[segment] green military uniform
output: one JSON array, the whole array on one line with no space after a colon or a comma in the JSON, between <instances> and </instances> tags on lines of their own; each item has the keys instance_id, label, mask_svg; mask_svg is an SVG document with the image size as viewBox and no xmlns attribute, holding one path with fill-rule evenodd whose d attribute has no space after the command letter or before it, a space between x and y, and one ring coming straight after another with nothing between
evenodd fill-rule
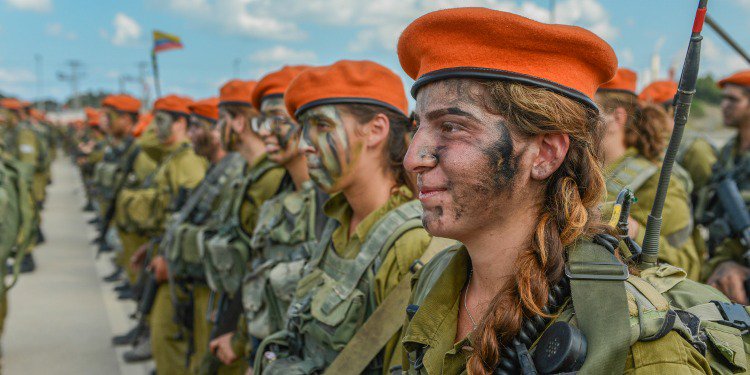
<instances>
[{"instance_id":1,"label":"green military uniform","mask_svg":"<svg viewBox=\"0 0 750 375\"><path fill-rule=\"evenodd\" d=\"M690 134L686 134L686 136L681 143L676 159L677 163L685 169L689 174L692 180L693 186L693 190L696 194L709 182L712 171L712 167L717 160L716 149L709 141L702 137Z\"/></svg>"},{"instance_id":2,"label":"green military uniform","mask_svg":"<svg viewBox=\"0 0 750 375\"><path fill-rule=\"evenodd\" d=\"M720 151L714 172L717 176L726 173L731 172L746 205L750 205L750 151L739 152L739 141L738 137L733 137ZM710 259L705 265L703 274L704 278L708 278L719 264L728 261L734 261L740 264L747 266L743 256L746 250L737 238L726 237L719 243ZM706 210L711 210L715 207L707 207Z\"/></svg>"},{"instance_id":3,"label":"green military uniform","mask_svg":"<svg viewBox=\"0 0 750 375\"><path fill-rule=\"evenodd\" d=\"M16 257L17 264L26 251L30 248L34 226L35 206L29 186L30 172L22 163L0 155L0 216L4 217L0 228L0 277L0 326L0 336L2 335L7 309L7 300L6 261L12 256ZM18 274L14 274L11 286L14 282Z\"/></svg>"},{"instance_id":4,"label":"green military uniform","mask_svg":"<svg viewBox=\"0 0 750 375\"><path fill-rule=\"evenodd\" d=\"M664 221L659 242L659 260L684 269L692 280L699 280L702 258L696 248L692 238L693 226L689 193L684 185L683 178L675 174L670 181L663 212ZM640 244L643 240L647 220L659 181L659 166L638 155L634 148L629 148L621 158L606 167L605 174L607 182L607 202L613 202L623 187L629 187L634 193L639 202L632 206L630 214L641 225L636 241Z\"/></svg>"},{"instance_id":5,"label":"green military uniform","mask_svg":"<svg viewBox=\"0 0 750 375\"><path fill-rule=\"evenodd\" d=\"M200 183L204 176L207 164L206 160L196 155L188 142L183 142L171 146L154 175L152 187L137 191L131 198L130 209L141 210L133 217L142 231L153 237L159 237L163 232L167 213L176 209L171 206L181 189L192 189ZM187 343L183 340L175 340L175 336L180 334L180 328L173 320L174 314L169 285L161 284L158 288L150 318L152 352L159 374L179 374L185 372L180 370L185 368L185 355L187 351Z\"/></svg>"},{"instance_id":6,"label":"green military uniform","mask_svg":"<svg viewBox=\"0 0 750 375\"><path fill-rule=\"evenodd\" d=\"M252 263L242 285L243 309L248 335L259 340L286 327L286 313L305 264L309 258L310 248L315 243L327 221L321 207L326 195L316 188L312 180L303 182L300 190L288 190L280 193L265 202L259 211L258 222L251 239Z\"/></svg>"},{"instance_id":7,"label":"green military uniform","mask_svg":"<svg viewBox=\"0 0 750 375\"><path fill-rule=\"evenodd\" d=\"M727 374L733 371L747 371L747 361L740 331L714 322L722 318L702 313L701 309L713 310L711 300L728 302L724 296L713 288L687 280L684 271L672 266L664 265L644 270L639 278L630 274L620 291L627 293L627 302L629 333L625 333L625 345L630 347L621 355L626 355L623 372L627 374L683 374L714 373ZM465 247L456 246L439 254L414 277L411 301L418 309L412 318L407 319L402 342L404 349L402 365L404 372L411 374L465 374L467 361L471 349L472 335L457 340L456 336L461 293L466 284L471 267L469 255ZM664 324L670 310L680 309L702 317L701 329L704 335L701 342L694 330L685 330L680 317L674 325ZM580 318L575 290L572 299L568 300L554 320L566 322L581 328L589 340L597 334L585 332ZM598 327L606 341L608 321ZM595 348L589 347L586 359L595 358ZM707 348L706 357L695 348ZM608 373L619 373L618 369L606 368ZM601 316L613 320L611 315L594 315L595 319ZM568 251L573 251L583 245L574 245ZM590 367L587 373L600 373ZM534 354L535 341L529 351ZM418 362L424 366L416 370ZM585 292L591 292L590 284ZM612 348L603 348L604 353Z\"/></svg>"},{"instance_id":8,"label":"green military uniform","mask_svg":"<svg viewBox=\"0 0 750 375\"><path fill-rule=\"evenodd\" d=\"M221 196L221 205L207 223L198 240L203 245L203 257L206 276L210 289L220 295L235 296L241 285L250 256L250 238L257 222L258 213L262 204L280 191L286 173L284 169L269 160L265 154L254 163L245 167L242 180L236 180L229 184ZM237 329L233 342L233 351L240 356L245 350L246 340L243 329ZM243 361L238 361L230 366L221 366L221 372L231 373L242 370L248 365ZM232 327L235 322L224 320L216 323L222 327ZM241 308L241 301L237 299L230 304L237 308ZM204 363L212 362L211 356L207 355L203 360Z\"/></svg>"},{"instance_id":9,"label":"green military uniform","mask_svg":"<svg viewBox=\"0 0 750 375\"><path fill-rule=\"evenodd\" d=\"M182 316L193 316L191 324L185 330L192 340L190 358L191 373L196 371L207 349L211 326L205 318L209 309L209 296L210 292L206 282L198 241L198 235L213 212L218 209L221 203L221 193L235 181L241 179L246 162L239 154L230 153L216 164L210 167L204 179L191 193L184 204L168 223L165 237L160 246L161 251L166 254L171 273L170 286L176 294L187 297L173 302L179 304L173 308L185 311ZM187 309L193 310L188 314Z\"/></svg>"},{"instance_id":10,"label":"green military uniform","mask_svg":"<svg viewBox=\"0 0 750 375\"><path fill-rule=\"evenodd\" d=\"M326 369L352 338L357 330L404 277L409 277L411 265L420 258L430 241L430 237L421 225L421 208L408 188L402 186L386 203L363 219L349 236L352 210L342 193L334 194L324 205L324 213L332 218L324 232L298 285L288 315L290 330L277 332L263 341L255 361L255 370L265 374L307 374ZM369 366L365 373L387 373L391 363L400 363L400 351L396 350L399 334L398 333L387 343L382 353ZM274 351L270 359L267 351Z\"/></svg>"}]
</instances>

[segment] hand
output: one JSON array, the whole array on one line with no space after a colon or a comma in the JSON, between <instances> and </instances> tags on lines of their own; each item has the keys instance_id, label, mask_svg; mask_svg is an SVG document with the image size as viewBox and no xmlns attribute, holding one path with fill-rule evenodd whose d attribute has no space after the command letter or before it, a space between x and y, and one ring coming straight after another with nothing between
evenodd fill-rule
<instances>
[{"instance_id":1,"label":"hand","mask_svg":"<svg viewBox=\"0 0 750 375\"><path fill-rule=\"evenodd\" d=\"M254 372L252 367L250 367L246 370L245 375L254 375Z\"/></svg>"},{"instance_id":2,"label":"hand","mask_svg":"<svg viewBox=\"0 0 750 375\"><path fill-rule=\"evenodd\" d=\"M147 245L143 245L131 256L130 261L130 265L131 269L135 270L139 270L141 268L147 254Z\"/></svg>"},{"instance_id":3,"label":"hand","mask_svg":"<svg viewBox=\"0 0 750 375\"><path fill-rule=\"evenodd\" d=\"M220 361L226 365L229 365L236 361L238 357L234 352L232 348L232 339L235 333L231 332L223 335L213 340L209 344L209 349Z\"/></svg>"},{"instance_id":4,"label":"hand","mask_svg":"<svg viewBox=\"0 0 750 375\"><path fill-rule=\"evenodd\" d=\"M640 229L640 225L632 216L628 216L628 236L633 239L636 239L639 233Z\"/></svg>"},{"instance_id":5,"label":"hand","mask_svg":"<svg viewBox=\"0 0 750 375\"><path fill-rule=\"evenodd\" d=\"M160 255L153 258L149 264L149 268L153 271L155 279L156 279L157 283L162 283L168 281L168 267L166 259Z\"/></svg>"},{"instance_id":6,"label":"hand","mask_svg":"<svg viewBox=\"0 0 750 375\"><path fill-rule=\"evenodd\" d=\"M707 283L723 292L731 301L744 305L748 304L747 292L744 286L744 281L750 277L750 268L745 267L733 261L727 261L720 264L714 271L712 275L708 278Z\"/></svg>"}]
</instances>

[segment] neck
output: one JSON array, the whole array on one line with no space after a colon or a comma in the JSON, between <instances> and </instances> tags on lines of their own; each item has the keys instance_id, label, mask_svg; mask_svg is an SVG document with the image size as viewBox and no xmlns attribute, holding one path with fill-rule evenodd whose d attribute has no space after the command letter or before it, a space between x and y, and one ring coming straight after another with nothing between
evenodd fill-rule
<instances>
[{"instance_id":1,"label":"neck","mask_svg":"<svg viewBox=\"0 0 750 375\"><path fill-rule=\"evenodd\" d=\"M627 148L624 141L623 137L612 136L612 137L607 136L604 140L602 145L603 161L605 166L613 163L622 157L626 152Z\"/></svg>"},{"instance_id":2,"label":"neck","mask_svg":"<svg viewBox=\"0 0 750 375\"><path fill-rule=\"evenodd\" d=\"M352 209L352 215L349 228L350 234L353 233L359 223L368 215L386 203L390 197L392 188L396 183L394 178L390 175L381 170L377 174L367 168L359 168L354 182L342 190L342 191ZM364 163L360 163L360 167L363 167Z\"/></svg>"},{"instance_id":3,"label":"neck","mask_svg":"<svg viewBox=\"0 0 750 375\"><path fill-rule=\"evenodd\" d=\"M309 173L306 162L306 159L304 155L299 155L294 157L285 164L284 167L288 172L292 179L294 184L297 191L301 190L302 184L310 179Z\"/></svg>"},{"instance_id":4,"label":"neck","mask_svg":"<svg viewBox=\"0 0 750 375\"><path fill-rule=\"evenodd\" d=\"M219 147L216 152L212 155L212 157L210 161L213 163L217 163L224 158L227 154L227 153L223 148Z\"/></svg>"},{"instance_id":5,"label":"neck","mask_svg":"<svg viewBox=\"0 0 750 375\"><path fill-rule=\"evenodd\" d=\"M740 152L745 152L750 150L750 121L739 126L738 131L739 148Z\"/></svg>"},{"instance_id":6,"label":"neck","mask_svg":"<svg viewBox=\"0 0 750 375\"><path fill-rule=\"evenodd\" d=\"M480 306L487 306L494 297L518 271L516 262L518 255L529 248L538 220L539 205L527 204L512 211L517 212L525 212L529 214L515 215L473 234L463 242L470 256L473 271L470 293L478 297Z\"/></svg>"},{"instance_id":7,"label":"neck","mask_svg":"<svg viewBox=\"0 0 750 375\"><path fill-rule=\"evenodd\" d=\"M260 138L256 136L248 131L247 131L242 134L241 139L241 143L238 152L245 158L249 165L254 165L265 153L265 145Z\"/></svg>"}]
</instances>

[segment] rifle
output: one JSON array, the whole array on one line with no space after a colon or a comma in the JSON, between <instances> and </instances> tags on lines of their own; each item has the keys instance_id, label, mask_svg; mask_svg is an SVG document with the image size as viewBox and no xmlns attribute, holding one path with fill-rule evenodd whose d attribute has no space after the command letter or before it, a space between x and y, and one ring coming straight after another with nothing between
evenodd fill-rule
<instances>
[{"instance_id":1,"label":"rifle","mask_svg":"<svg viewBox=\"0 0 750 375\"><path fill-rule=\"evenodd\" d=\"M143 288L140 294L136 311L134 315L138 320L136 328L136 337L140 337L148 327L146 319L149 315L153 307L155 301L158 288L158 283L154 274L145 267L143 268L142 274L144 278L143 281ZM155 244L151 242L147 255L144 260L145 265L147 265L153 254Z\"/></svg>"},{"instance_id":2,"label":"rifle","mask_svg":"<svg viewBox=\"0 0 750 375\"><path fill-rule=\"evenodd\" d=\"M672 171L689 114L691 103L694 96L700 61L701 42L703 38L701 33L706 14L707 0L700 0L694 21L691 36L678 87L674 115L674 127L661 169L655 198L651 212L648 217L641 255L638 260L640 269L645 269L656 266L658 260L659 242L662 220L662 215Z\"/></svg>"},{"instance_id":3,"label":"rifle","mask_svg":"<svg viewBox=\"0 0 750 375\"><path fill-rule=\"evenodd\" d=\"M97 259L101 253L106 251L108 247L106 241L106 235L115 214L116 202L118 196L126 184L128 174L132 171L137 157L141 152L140 147L136 145L133 151L128 156L124 163L122 172L123 176L117 185L100 224L99 233L96 241L99 245L96 254Z\"/></svg>"}]
</instances>

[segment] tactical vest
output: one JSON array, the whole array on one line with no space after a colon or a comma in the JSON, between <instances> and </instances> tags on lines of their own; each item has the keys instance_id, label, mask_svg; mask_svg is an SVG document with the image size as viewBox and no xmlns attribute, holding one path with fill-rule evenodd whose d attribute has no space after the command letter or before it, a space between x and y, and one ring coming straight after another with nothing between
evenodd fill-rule
<instances>
[{"instance_id":1,"label":"tactical vest","mask_svg":"<svg viewBox=\"0 0 750 375\"><path fill-rule=\"evenodd\" d=\"M30 247L35 227L35 210L33 198L31 197L28 182L27 170L18 162L2 157L0 161L0 213L4 219L0 223L0 272L0 297L17 281L19 262ZM15 257L16 261L11 281L7 284L5 262L11 257Z\"/></svg>"},{"instance_id":2,"label":"tactical vest","mask_svg":"<svg viewBox=\"0 0 750 375\"><path fill-rule=\"evenodd\" d=\"M11 138L12 146L16 151L14 155L17 159L22 160L21 154L26 154L36 152L36 158L33 164L33 172L36 174L46 172L46 147L39 133L32 124L24 121L18 123L12 132ZM19 144L19 132L30 132L34 137L34 145L24 144Z\"/></svg>"},{"instance_id":3,"label":"tactical vest","mask_svg":"<svg viewBox=\"0 0 750 375\"><path fill-rule=\"evenodd\" d=\"M133 139L129 138L119 146L115 147L108 147L101 162L97 163L94 170L93 184L100 198L104 201L112 201L116 192L117 187L121 184L128 171L124 170L127 159L134 157L133 152L140 152Z\"/></svg>"},{"instance_id":4,"label":"tactical vest","mask_svg":"<svg viewBox=\"0 0 750 375\"><path fill-rule=\"evenodd\" d=\"M591 303L591 299L611 302L616 299L611 295L604 295L598 284L610 283L610 286L622 283L618 289L625 295L627 314L620 314L626 317L629 330L624 337L624 349L640 341L652 341L660 339L673 330L706 357L714 374L728 374L747 371L747 353L743 341L750 342L750 335L738 328L738 324L750 324L750 315L747 308L729 304L725 296L712 288L687 279L684 271L671 265L663 265L642 271L640 276L634 276L627 273L606 271L607 266L602 262L580 263L586 268L578 267L579 271L586 269L587 274L571 271L575 267L568 261L565 273L567 277L588 283L585 293L587 299L574 292L554 320L568 323L581 329L588 340L586 360L579 374L622 373L619 369L597 366L614 356L622 356L616 362L624 365L627 353L620 344L618 349L616 334L623 333L611 331L616 319L613 314L601 313L605 306ZM414 281L412 303L417 306L421 305L456 253L457 247L437 255L422 271ZM405 372L409 374L427 374L426 370L419 365L426 354L423 348L407 343L405 347L410 368ZM603 319L599 322L581 321L584 307L594 313L584 314L588 320ZM592 339L605 338L601 345L592 346ZM536 341L529 349L531 356L537 355ZM622 273L622 277L615 278L615 273ZM589 243L585 246L599 246Z\"/></svg>"},{"instance_id":5,"label":"tactical vest","mask_svg":"<svg viewBox=\"0 0 750 375\"><path fill-rule=\"evenodd\" d=\"M417 201L410 201L389 212L372 226L355 259L345 259L338 256L332 246L332 234L338 224L335 220L329 221L314 252L305 268L303 277L298 283L294 298L288 310L288 329L270 336L263 342L269 346L277 346L279 341L286 341L286 351L276 353L278 359L269 363L262 374L310 374L322 372L335 358L377 307L374 292L374 278L384 258L398 239L408 231L421 227L421 204ZM382 358L377 357L364 373L382 373ZM267 350L262 346L257 350L263 354Z\"/></svg>"},{"instance_id":6,"label":"tactical vest","mask_svg":"<svg viewBox=\"0 0 750 375\"><path fill-rule=\"evenodd\" d=\"M165 207L161 207L159 200L161 193L154 183L154 180L167 166L172 159L189 150L191 146L188 144L183 144L177 149L170 153L159 165L145 180L139 187L127 187L123 189L117 197L116 206L116 210L117 214L115 219L118 229L122 230L128 233L138 233L146 235L153 235L162 230L166 212Z\"/></svg>"},{"instance_id":7,"label":"tactical vest","mask_svg":"<svg viewBox=\"0 0 750 375\"><path fill-rule=\"evenodd\" d=\"M246 192L268 172L279 166L267 159L246 172L247 176L244 180L236 180L229 184L227 194L223 195L222 202L209 224L201 229L197 235L197 243L200 256L203 260L207 282L212 291L232 295L240 288L250 256L250 236L241 226L241 205L246 198Z\"/></svg>"},{"instance_id":8,"label":"tactical vest","mask_svg":"<svg viewBox=\"0 0 750 375\"><path fill-rule=\"evenodd\" d=\"M252 262L249 272L243 280L242 293L245 318L249 335L256 338L263 339L271 333L282 330L286 325L286 312L293 297L297 284L301 277L303 268L309 258L311 250L322 232L328 219L323 213L322 204L327 196L316 188L312 181L306 181L302 186L300 191L291 191L279 194L264 203L259 211L258 221L251 240Z\"/></svg>"},{"instance_id":9,"label":"tactical vest","mask_svg":"<svg viewBox=\"0 0 750 375\"><path fill-rule=\"evenodd\" d=\"M159 250L163 251L170 263L170 270L175 278L182 279L201 280L205 279L205 274L198 243L198 234L214 209L221 203L222 191L235 180L241 180L246 162L239 154L231 153L225 156L215 167L221 174L215 179L210 169L204 179L192 192L189 200L198 199L197 203L191 212L184 213L180 211L174 214L167 225L168 230L175 232L165 234L165 238L172 237L167 245L164 240Z\"/></svg>"}]
</instances>

